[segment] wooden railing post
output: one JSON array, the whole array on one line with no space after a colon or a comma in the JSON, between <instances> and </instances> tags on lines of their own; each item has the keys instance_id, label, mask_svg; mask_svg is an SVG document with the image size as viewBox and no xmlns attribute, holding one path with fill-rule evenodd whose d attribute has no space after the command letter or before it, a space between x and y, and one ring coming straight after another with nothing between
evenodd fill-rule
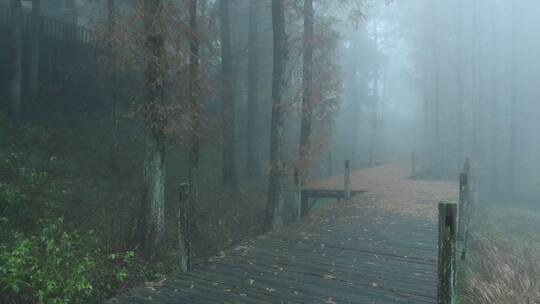
<instances>
[{"instance_id":1,"label":"wooden railing post","mask_svg":"<svg viewBox=\"0 0 540 304\"><path fill-rule=\"evenodd\" d=\"M463 201L464 202L463 211L459 211L465 213L461 225L462 225L461 229L464 231L460 235L463 242L461 249L461 261L466 259L468 243L469 233L469 223L472 216L473 210L474 199L473 197L475 189L474 182L474 172L472 172L471 164L469 158L467 158L464 164L464 170L465 174L464 181L463 194L462 194L460 190L460 201L463 195Z\"/></svg>"},{"instance_id":2,"label":"wooden railing post","mask_svg":"<svg viewBox=\"0 0 540 304\"><path fill-rule=\"evenodd\" d=\"M303 217L307 216L309 211L309 200L308 196L304 195L301 195L300 198L300 206L301 204L300 211L300 216Z\"/></svg>"},{"instance_id":3,"label":"wooden railing post","mask_svg":"<svg viewBox=\"0 0 540 304\"><path fill-rule=\"evenodd\" d=\"M189 194L190 190L189 184L183 182L180 186L179 205L177 218L178 220L178 227L179 249L179 262L180 270L187 273L191 268L191 247L190 222L191 218L190 211L190 196Z\"/></svg>"},{"instance_id":4,"label":"wooden railing post","mask_svg":"<svg viewBox=\"0 0 540 304\"><path fill-rule=\"evenodd\" d=\"M328 153L328 177L331 177L332 175L332 153Z\"/></svg>"},{"instance_id":5,"label":"wooden railing post","mask_svg":"<svg viewBox=\"0 0 540 304\"><path fill-rule=\"evenodd\" d=\"M460 173L459 178L459 197L458 228L458 241L463 241L465 234L465 229L468 214L467 213L468 207L468 203L469 203L467 199L468 195L468 173Z\"/></svg>"},{"instance_id":6,"label":"wooden railing post","mask_svg":"<svg viewBox=\"0 0 540 304\"><path fill-rule=\"evenodd\" d=\"M351 196L350 195L351 186L350 175L350 164L349 160L346 160L345 163L344 182L344 198L347 200L349 200Z\"/></svg>"},{"instance_id":7,"label":"wooden railing post","mask_svg":"<svg viewBox=\"0 0 540 304\"><path fill-rule=\"evenodd\" d=\"M299 174L299 170L298 168L294 168L294 176L295 196L295 216L296 220L300 219L302 215L302 197L301 192L302 188L301 186Z\"/></svg>"},{"instance_id":8,"label":"wooden railing post","mask_svg":"<svg viewBox=\"0 0 540 304\"><path fill-rule=\"evenodd\" d=\"M416 154L414 150L411 154L411 177L414 177L416 174Z\"/></svg>"},{"instance_id":9,"label":"wooden railing post","mask_svg":"<svg viewBox=\"0 0 540 304\"><path fill-rule=\"evenodd\" d=\"M439 213L438 234L438 289L437 304L455 304L456 270L456 248L457 218L457 205L453 202L443 202L445 201L439 203L438 209Z\"/></svg>"}]
</instances>

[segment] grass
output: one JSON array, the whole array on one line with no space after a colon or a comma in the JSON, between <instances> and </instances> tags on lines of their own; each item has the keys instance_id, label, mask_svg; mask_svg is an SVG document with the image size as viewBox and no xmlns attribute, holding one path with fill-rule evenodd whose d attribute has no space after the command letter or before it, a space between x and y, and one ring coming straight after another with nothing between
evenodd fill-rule
<instances>
[{"instance_id":1,"label":"grass","mask_svg":"<svg viewBox=\"0 0 540 304\"><path fill-rule=\"evenodd\" d=\"M497 204L493 203L489 208L480 209L476 217L476 221L471 229L472 233L468 260L463 264L460 274L460 290L463 303L487 304L534 303L540 303L540 212L528 203Z\"/></svg>"}]
</instances>

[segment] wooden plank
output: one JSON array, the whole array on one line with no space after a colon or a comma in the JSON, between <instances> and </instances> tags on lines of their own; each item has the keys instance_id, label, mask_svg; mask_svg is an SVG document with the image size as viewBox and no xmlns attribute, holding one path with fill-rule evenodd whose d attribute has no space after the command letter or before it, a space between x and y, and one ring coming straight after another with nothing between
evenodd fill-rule
<instances>
[{"instance_id":1,"label":"wooden plank","mask_svg":"<svg viewBox=\"0 0 540 304\"><path fill-rule=\"evenodd\" d=\"M432 304L436 302L437 250L436 231L434 223L417 220L405 220L398 216L384 212L364 212L360 215L352 215L345 218L331 210L327 221L318 222L313 218L308 218L285 229L249 241L244 245L229 251L222 257L215 257L202 264L194 265L192 273L175 273L158 289L159 293L142 288L134 290L134 297L119 297L117 303L310 303L421 303Z\"/></svg>"}]
</instances>

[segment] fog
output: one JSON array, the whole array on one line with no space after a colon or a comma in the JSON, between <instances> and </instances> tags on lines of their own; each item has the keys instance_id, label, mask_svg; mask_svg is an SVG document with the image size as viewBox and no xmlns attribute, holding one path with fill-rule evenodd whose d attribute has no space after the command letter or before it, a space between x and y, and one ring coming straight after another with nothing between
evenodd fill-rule
<instances>
[{"instance_id":1,"label":"fog","mask_svg":"<svg viewBox=\"0 0 540 304\"><path fill-rule=\"evenodd\" d=\"M341 135L339 142L334 142L336 151L359 150L361 162L369 159L370 137L374 130L378 133L374 149L378 158L384 160L391 156L408 157L413 150L419 153L439 178L454 178L461 168L460 164L468 157L475 160L483 194L495 197L502 195L536 196L538 187L538 143L534 129L538 116L537 95L538 66L534 56L539 45L534 36L534 25L538 17L538 5L531 1L399 1L389 4L374 4L359 29L343 29L342 74L345 85L342 107L335 132ZM380 123L376 129L372 128L373 115L376 111ZM353 122L358 120L362 124L356 132ZM373 110L374 95L377 110Z\"/></svg>"},{"instance_id":2,"label":"fog","mask_svg":"<svg viewBox=\"0 0 540 304\"><path fill-rule=\"evenodd\" d=\"M540 41L537 37L540 2L529 0L277 0L0 0L0 232L0 284L0 303L98 303L116 298L121 303L157 301L191 303L346 303L441 302L441 294L457 294L461 303L538 303L540 287L538 204L540 197L540 143L537 132L540 121ZM452 291L443 291L442 267L447 248L452 248ZM441 240L447 227L457 243L446 246Z\"/></svg>"}]
</instances>

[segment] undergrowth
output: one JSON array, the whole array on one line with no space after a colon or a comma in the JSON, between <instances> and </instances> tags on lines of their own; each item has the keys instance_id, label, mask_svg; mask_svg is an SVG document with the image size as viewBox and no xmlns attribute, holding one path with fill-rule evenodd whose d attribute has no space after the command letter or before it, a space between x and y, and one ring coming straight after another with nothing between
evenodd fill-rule
<instances>
[{"instance_id":1,"label":"undergrowth","mask_svg":"<svg viewBox=\"0 0 540 304\"><path fill-rule=\"evenodd\" d=\"M76 128L72 120L63 126L39 125L35 123L14 125L0 111L0 303L13 304L18 303L99 303L123 290L148 281L159 280L177 267L176 223L177 191L174 186L185 178L175 173L185 171L181 165L184 155L178 156L169 164L173 169L169 179L166 208L166 239L160 261L146 262L140 251L141 179L141 155L136 136L125 136L124 148L115 169L108 164L107 129L100 124L82 120ZM194 254L196 258L214 254L258 233L264 205L264 184L257 180L242 183L242 187L234 191L225 191L215 174L207 174L219 164L205 159L206 168L201 168L200 194L195 210ZM206 158L219 154L207 149Z\"/></svg>"},{"instance_id":2,"label":"undergrowth","mask_svg":"<svg viewBox=\"0 0 540 304\"><path fill-rule=\"evenodd\" d=\"M483 209L477 214L482 214L482 222L478 221L473 227L473 240L471 244L469 258L463 266L461 289L463 303L488 304L503 304L520 303L529 304L540 303L540 227L538 223L540 219L540 213L526 205L515 203L511 205L502 205L494 204L489 210Z\"/></svg>"}]
</instances>

